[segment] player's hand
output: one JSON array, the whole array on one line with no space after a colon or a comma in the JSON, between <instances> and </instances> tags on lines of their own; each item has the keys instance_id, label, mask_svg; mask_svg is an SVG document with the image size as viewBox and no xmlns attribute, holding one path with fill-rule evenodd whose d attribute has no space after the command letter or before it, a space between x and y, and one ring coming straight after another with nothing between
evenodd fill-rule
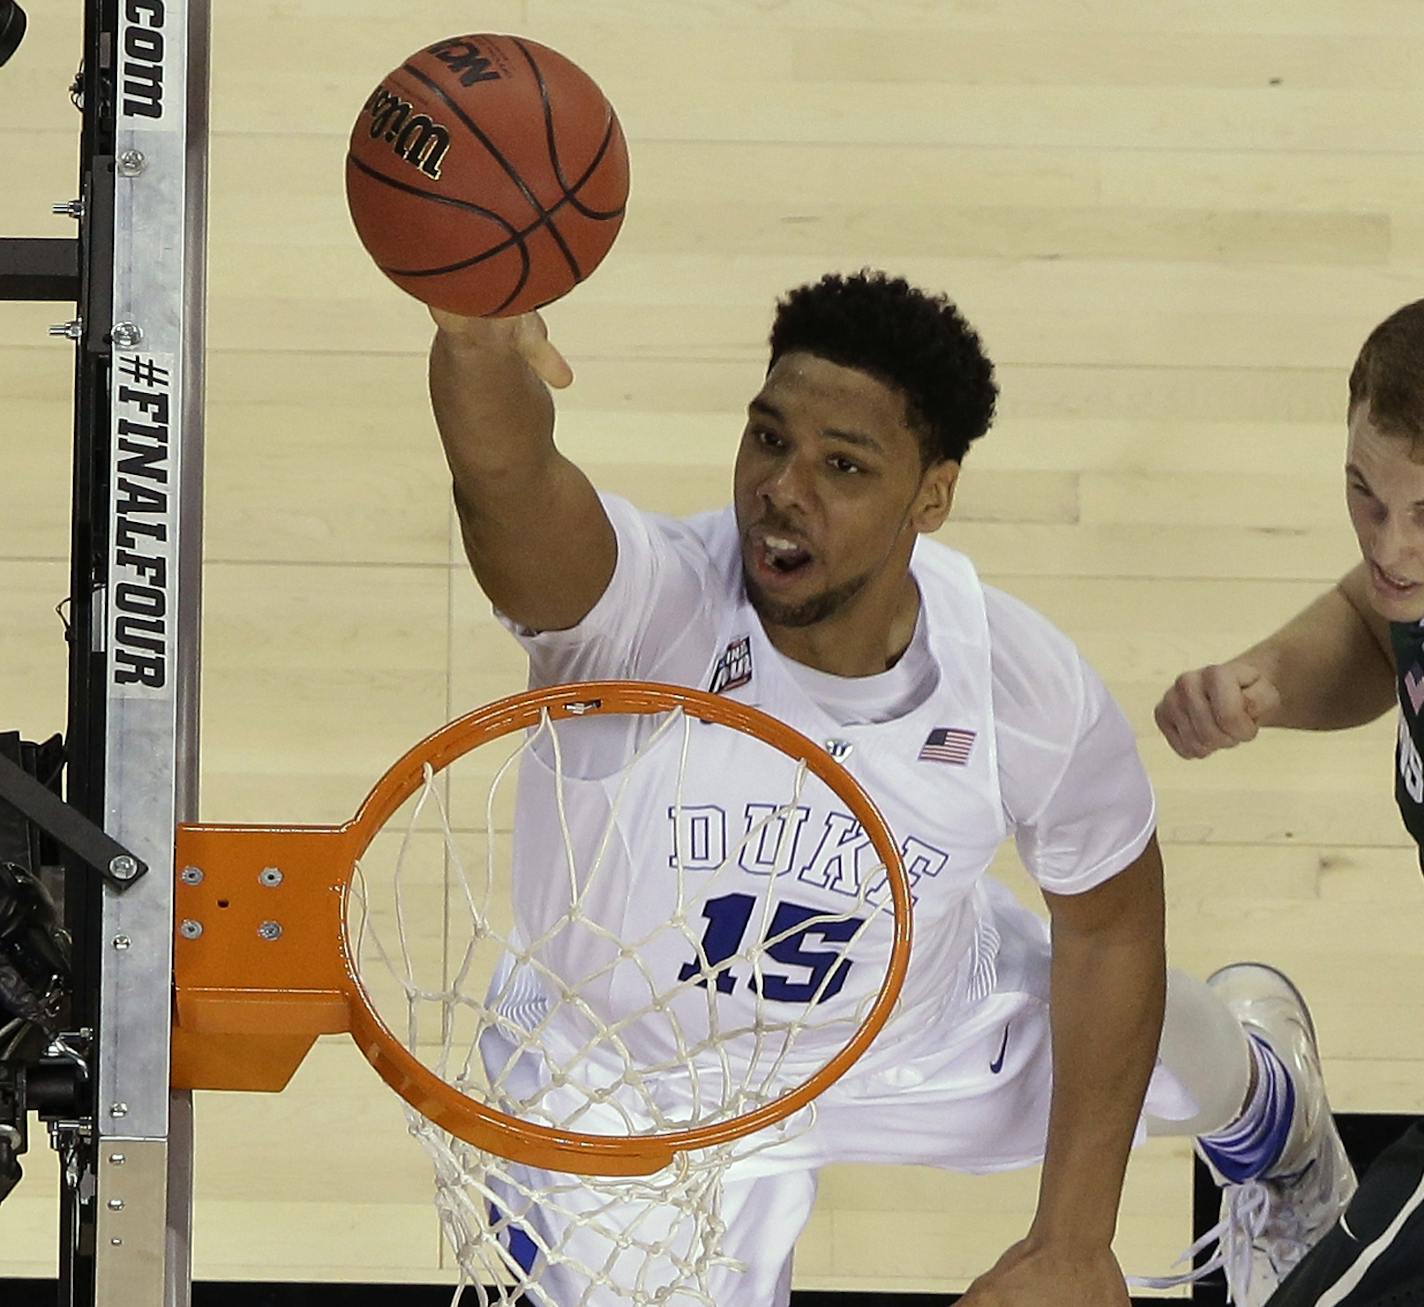
<instances>
[{"instance_id":1,"label":"player's hand","mask_svg":"<svg viewBox=\"0 0 1424 1307\"><path fill-rule=\"evenodd\" d=\"M1131 1300L1120 1268L1110 1248L1050 1248L1024 1240L1012 1246L989 1271L978 1277L960 1300L960 1307L1069 1307L1130 1307Z\"/></svg>"},{"instance_id":2,"label":"player's hand","mask_svg":"<svg viewBox=\"0 0 1424 1307\"><path fill-rule=\"evenodd\" d=\"M1184 672L1179 676L1156 707L1154 715L1157 726L1176 753L1187 759L1204 758L1215 751L1253 740L1267 716L1281 704L1278 692L1266 675L1254 665L1240 660Z\"/></svg>"},{"instance_id":3,"label":"player's hand","mask_svg":"<svg viewBox=\"0 0 1424 1307\"><path fill-rule=\"evenodd\" d=\"M431 307L429 311L442 336L460 348L512 352L522 357L532 371L551 387L562 390L573 382L573 371L566 359L549 339L546 325L538 311L507 318L472 318Z\"/></svg>"}]
</instances>

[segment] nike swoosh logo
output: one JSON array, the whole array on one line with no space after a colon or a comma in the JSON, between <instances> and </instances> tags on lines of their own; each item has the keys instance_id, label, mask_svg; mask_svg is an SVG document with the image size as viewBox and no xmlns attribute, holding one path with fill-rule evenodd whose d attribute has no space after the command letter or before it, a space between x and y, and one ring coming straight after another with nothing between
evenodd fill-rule
<instances>
[{"instance_id":1,"label":"nike swoosh logo","mask_svg":"<svg viewBox=\"0 0 1424 1307\"><path fill-rule=\"evenodd\" d=\"M1006 1026L1000 1050L995 1060L990 1063L990 1070L992 1074L996 1075L1000 1074L1003 1069L1009 1033L1009 1026Z\"/></svg>"}]
</instances>

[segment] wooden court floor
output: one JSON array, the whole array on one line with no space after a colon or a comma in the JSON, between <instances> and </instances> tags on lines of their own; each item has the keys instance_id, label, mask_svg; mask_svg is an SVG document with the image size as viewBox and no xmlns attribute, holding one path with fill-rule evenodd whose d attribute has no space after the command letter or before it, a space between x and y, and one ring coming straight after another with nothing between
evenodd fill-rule
<instances>
[{"instance_id":1,"label":"wooden court floor","mask_svg":"<svg viewBox=\"0 0 1424 1307\"><path fill-rule=\"evenodd\" d=\"M635 190L625 231L605 267L547 317L579 374L561 403L560 442L602 485L669 512L722 504L742 407L758 383L771 305L778 292L830 269L882 266L952 295L982 332L1003 384L998 428L971 454L946 540L973 555L985 577L1039 607L1076 638L1130 713L1159 792L1175 964L1199 973L1246 955L1284 966L1312 998L1336 1105L1350 1111L1424 1111L1424 886L1391 804L1391 723L1327 737L1273 737L1201 764L1177 761L1151 729L1151 706L1176 671L1231 654L1302 606L1352 562L1341 484L1346 372L1369 327L1424 289L1424 210L1420 196L1424 8L1408 0L1300 0L1272 8L1219 0L1004 0L488 0L476 10L452 0L215 0L202 807L206 819L342 820L389 760L451 715L522 685L522 666L460 562L423 380L424 313L374 272L351 234L342 195L344 136L369 87L410 49L469 27L524 33L564 51L595 74L617 106L631 141ZM347 1045L323 1044L281 1099L206 1094L198 1104L197 1274L206 1278L449 1281L425 1168L394 1102ZM54 607L66 594L70 350L44 336L60 306L0 305L0 726L43 737L63 725L64 649ZM1037 1179L845 1167L829 1171L796 1265L804 1289L958 1290L1025 1227ZM0 76L0 232L67 235L49 203L72 197L78 122L65 93L79 53L78 5L32 5L29 39ZM1188 1164L1181 1144L1151 1143L1131 1166L1118 1249L1131 1270L1160 1271L1188 1241ZM42 1145L18 1194L0 1210L0 1276L53 1273L55 1176ZM1026 879L1006 851L1002 873L1027 896Z\"/></svg>"}]
</instances>

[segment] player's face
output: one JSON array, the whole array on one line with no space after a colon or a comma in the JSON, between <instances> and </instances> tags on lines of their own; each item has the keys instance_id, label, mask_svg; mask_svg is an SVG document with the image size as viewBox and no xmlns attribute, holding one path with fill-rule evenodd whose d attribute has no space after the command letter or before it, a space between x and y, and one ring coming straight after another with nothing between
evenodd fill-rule
<instances>
[{"instance_id":1,"label":"player's face","mask_svg":"<svg viewBox=\"0 0 1424 1307\"><path fill-rule=\"evenodd\" d=\"M1366 404L1359 404L1351 416L1346 468L1347 502L1362 554L1369 568L1372 604L1379 614L1393 622L1417 622L1424 618L1424 464L1412 461L1413 442L1408 438L1383 434L1370 423Z\"/></svg>"},{"instance_id":2,"label":"player's face","mask_svg":"<svg viewBox=\"0 0 1424 1307\"><path fill-rule=\"evenodd\" d=\"M945 461L923 468L918 436L910 424L902 392L860 371L809 354L793 352L779 359L751 404L735 466L734 499L748 596L764 622L777 627L807 627L837 615L864 597L882 596L889 603L902 593L915 536L940 525L949 509L958 464Z\"/></svg>"}]
</instances>

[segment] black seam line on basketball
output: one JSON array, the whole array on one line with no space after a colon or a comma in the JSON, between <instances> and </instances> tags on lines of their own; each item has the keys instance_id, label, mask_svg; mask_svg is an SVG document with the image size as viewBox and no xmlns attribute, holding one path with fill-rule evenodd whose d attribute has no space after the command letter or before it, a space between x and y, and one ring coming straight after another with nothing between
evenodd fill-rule
<instances>
[{"instance_id":1,"label":"black seam line on basketball","mask_svg":"<svg viewBox=\"0 0 1424 1307\"><path fill-rule=\"evenodd\" d=\"M485 147L500 166L522 191L536 214L547 222L549 214L531 188L490 139L465 112L459 104L436 82L418 69L407 63L402 67L442 99L467 128ZM551 233L569 265L576 280L582 280L577 263L558 231L549 223Z\"/></svg>"},{"instance_id":2,"label":"black seam line on basketball","mask_svg":"<svg viewBox=\"0 0 1424 1307\"><path fill-rule=\"evenodd\" d=\"M479 263L516 245L523 247L530 235L546 225L546 220L541 220L524 229L516 229L498 214L488 214L509 231L510 239L465 260L437 268L405 269L378 264L386 274L411 277L436 276L463 270ZM426 198L480 213L489 213L470 202L425 191L376 171L354 156L348 156L349 161L374 179L418 197ZM550 213L556 213L572 198L566 198L554 206Z\"/></svg>"},{"instance_id":3,"label":"black seam line on basketball","mask_svg":"<svg viewBox=\"0 0 1424 1307\"><path fill-rule=\"evenodd\" d=\"M626 212L626 203L609 210L596 210L578 199L577 193L590 181L609 149L616 127L616 118L611 112L604 138L590 163L571 188L566 183L555 160L556 177L562 189L561 198L550 208L545 208L513 167L440 86L417 69L404 65L405 69L439 95L458 117L485 146L510 177L521 189L537 213L550 218L569 202L580 214L598 222L622 218ZM554 227L552 234L561 247L577 279L583 279L571 252L564 244L561 233ZM533 70L542 87L542 77L536 65ZM535 226L524 229L526 235L536 230Z\"/></svg>"},{"instance_id":4,"label":"black seam line on basketball","mask_svg":"<svg viewBox=\"0 0 1424 1307\"><path fill-rule=\"evenodd\" d=\"M447 270L459 270L463 266L470 266L495 253L517 246L521 256L521 272L514 289L492 312L499 313L517 298L528 282L532 267L532 261L522 235L503 217L471 202L421 190L402 180L392 178L372 168L348 152L347 162L379 183L415 196L486 216L512 234L512 239L474 259ZM377 264L386 275L411 277L434 275L443 270L424 270L409 272Z\"/></svg>"},{"instance_id":5,"label":"black seam line on basketball","mask_svg":"<svg viewBox=\"0 0 1424 1307\"><path fill-rule=\"evenodd\" d=\"M626 204L609 211L594 210L579 200L577 194L587 182L609 151L614 136L616 123L611 116L603 139L589 167L584 174L575 184L568 198L582 215L591 219L603 221L622 216L626 211Z\"/></svg>"},{"instance_id":6,"label":"black seam line on basketball","mask_svg":"<svg viewBox=\"0 0 1424 1307\"><path fill-rule=\"evenodd\" d=\"M393 188L418 197L480 215L486 217L500 226L512 237L518 237L521 231L499 213L470 201L432 191L420 189L408 182L380 172L355 155L348 152L347 161L371 178Z\"/></svg>"},{"instance_id":7,"label":"black seam line on basketball","mask_svg":"<svg viewBox=\"0 0 1424 1307\"><path fill-rule=\"evenodd\" d=\"M512 245L526 240L547 222L542 219L523 229L516 228L499 214L468 201L421 189L377 171L354 156L348 154L348 160L374 179L418 197L425 198L486 216L500 224L510 235L511 239L479 256L444 268L425 270L399 270L382 267L382 271L395 272L409 276L438 274L450 271L457 271L489 255L507 250ZM573 205L587 216L601 220L610 220L626 214L626 205L607 211L596 211L580 205L575 195L567 194L549 210L549 216L556 214L567 205ZM586 174L579 184L583 184L588 179Z\"/></svg>"},{"instance_id":8,"label":"black seam line on basketball","mask_svg":"<svg viewBox=\"0 0 1424 1307\"><path fill-rule=\"evenodd\" d=\"M528 183L481 129L476 123L436 80L409 64L402 64L403 69L444 101L480 144L490 152L490 156L503 169L510 181L520 189L531 208L541 218L547 218L548 212Z\"/></svg>"},{"instance_id":9,"label":"black seam line on basketball","mask_svg":"<svg viewBox=\"0 0 1424 1307\"><path fill-rule=\"evenodd\" d=\"M578 192L594 173L608 151L614 133L614 118L611 108L605 134L593 159L578 180L571 186L563 173L558 151L552 109L544 76L532 54L518 37L511 39L526 59L539 87L544 112L548 150L556 178L566 199L572 202L576 210L584 216L602 220L622 213L622 208L609 216L585 206L577 197Z\"/></svg>"},{"instance_id":10,"label":"black seam line on basketball","mask_svg":"<svg viewBox=\"0 0 1424 1307\"><path fill-rule=\"evenodd\" d=\"M626 212L626 203L610 210L594 210L577 198L577 192L589 181L606 154L613 136L615 124L611 118L604 139L590 164L576 181L572 190L565 188L559 201L546 212L535 197L531 202L536 211L546 217L558 212L565 204L572 204L583 215L603 222L622 217ZM472 202L434 192L417 189L413 186L377 172L348 152L348 160L356 164L370 176L412 194L482 214L496 221L512 234L516 233L526 236L538 229L540 222L519 230L496 212L477 205Z\"/></svg>"},{"instance_id":11,"label":"black seam line on basketball","mask_svg":"<svg viewBox=\"0 0 1424 1307\"><path fill-rule=\"evenodd\" d=\"M570 188L563 174L557 151L557 143L554 130L552 107L550 103L547 84L541 69L524 43L514 37L514 44L524 57L535 79L539 92L545 126L547 148L557 183L566 199L571 197ZM559 231L551 216L549 220L550 233L559 244L571 266L576 282L583 280L583 273L576 258Z\"/></svg>"},{"instance_id":12,"label":"black seam line on basketball","mask_svg":"<svg viewBox=\"0 0 1424 1307\"><path fill-rule=\"evenodd\" d=\"M377 171L360 159L348 153L348 162L377 182L420 198L428 199L487 217L507 231L511 238L473 258L444 268L406 270L378 263L380 270L390 276L420 277L438 275L467 268L516 246L520 249L521 272L514 290L497 308L495 313L508 306L527 284L533 264L522 233L499 214L467 201L419 189L409 183ZM528 230L537 230L538 223Z\"/></svg>"}]
</instances>

